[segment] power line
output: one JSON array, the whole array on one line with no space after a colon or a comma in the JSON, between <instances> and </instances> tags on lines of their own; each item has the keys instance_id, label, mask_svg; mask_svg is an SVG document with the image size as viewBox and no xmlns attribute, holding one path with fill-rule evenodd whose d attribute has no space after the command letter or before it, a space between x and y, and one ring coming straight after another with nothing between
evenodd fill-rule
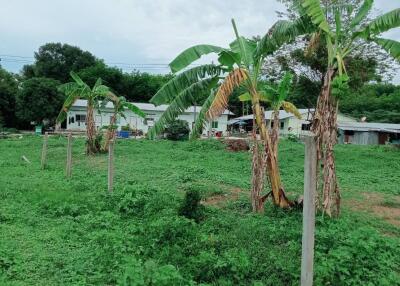
<instances>
[{"instance_id":1,"label":"power line","mask_svg":"<svg viewBox=\"0 0 400 286\"><path fill-rule=\"evenodd\" d=\"M159 69L169 69L169 64L167 63L137 63L115 62L105 62L105 64L113 66L119 66L129 68L137 68L154 69L152 68ZM6 54L0 54L0 57L2 61L13 62L20 62L33 63L34 61L34 57ZM201 64L191 64L188 66L198 66ZM28 60L28 59L32 59L33 60Z\"/></svg>"}]
</instances>

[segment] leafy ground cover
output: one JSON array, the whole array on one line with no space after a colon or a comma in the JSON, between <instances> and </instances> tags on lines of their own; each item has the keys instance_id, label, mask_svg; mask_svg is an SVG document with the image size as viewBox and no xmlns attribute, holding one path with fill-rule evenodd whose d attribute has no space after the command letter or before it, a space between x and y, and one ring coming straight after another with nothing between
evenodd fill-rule
<instances>
[{"instance_id":1,"label":"leafy ground cover","mask_svg":"<svg viewBox=\"0 0 400 286\"><path fill-rule=\"evenodd\" d=\"M84 142L81 138L74 141L73 160L73 178L68 180L64 177L66 139L62 137L49 138L48 168L40 171L41 137L26 137L0 140L0 285L295 285L299 285L301 246L301 210L282 211L268 204L264 215L255 215L251 213L248 197L250 184L250 156L248 152L229 152L217 141L174 142L168 141L118 141L115 148L115 192L107 195L107 154L87 158L84 154ZM400 151L389 147L359 146L337 146L338 174L343 194L343 212L340 219L331 219L318 215L316 230L315 285L400 285L400 231L399 227L400 189ZM280 147L280 164L286 189L293 199L302 193L303 175L303 144L283 140ZM205 217L198 223L178 214L186 191L199 191L203 199ZM22 154L30 160L31 165L21 159Z\"/></svg>"}]
</instances>

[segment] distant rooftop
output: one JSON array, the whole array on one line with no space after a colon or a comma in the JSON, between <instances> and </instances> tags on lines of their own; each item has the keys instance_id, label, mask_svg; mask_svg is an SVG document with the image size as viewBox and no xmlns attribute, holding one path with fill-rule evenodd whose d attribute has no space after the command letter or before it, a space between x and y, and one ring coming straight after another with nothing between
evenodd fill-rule
<instances>
[{"instance_id":1,"label":"distant rooftop","mask_svg":"<svg viewBox=\"0 0 400 286\"><path fill-rule=\"evenodd\" d=\"M339 122L338 124L338 128L342 130L355 131L376 131L392 133L400 133L400 124L382 123L357 122Z\"/></svg>"},{"instance_id":2,"label":"distant rooftop","mask_svg":"<svg viewBox=\"0 0 400 286\"><path fill-rule=\"evenodd\" d=\"M253 119L253 114L248 115L244 116L243 116L232 119L228 121L228 124L234 124L240 121L251 120ZM283 110L280 110L279 115L279 119L284 119L295 116L291 113L289 113ZM298 109L299 113L302 115L308 114L308 112L314 112L314 109ZM268 110L266 111L265 112L265 119L270 120L272 117L273 110ZM312 118L307 118L304 116L302 116L302 119L307 120Z\"/></svg>"},{"instance_id":3,"label":"distant rooftop","mask_svg":"<svg viewBox=\"0 0 400 286\"><path fill-rule=\"evenodd\" d=\"M143 111L158 111L163 112L167 109L169 105L165 104L157 106L154 105L150 103L141 103L131 102ZM86 108L87 104L87 100L83 100L79 99L73 104L73 107L81 107ZM185 110L185 113L194 113L195 107L193 106L192 106ZM112 102L108 102L105 108L107 109L111 109L114 107L113 106ZM234 115L233 113L228 110L225 110L223 114L226 115ZM199 113L201 109L201 106L196 106L196 114L197 113Z\"/></svg>"}]
</instances>

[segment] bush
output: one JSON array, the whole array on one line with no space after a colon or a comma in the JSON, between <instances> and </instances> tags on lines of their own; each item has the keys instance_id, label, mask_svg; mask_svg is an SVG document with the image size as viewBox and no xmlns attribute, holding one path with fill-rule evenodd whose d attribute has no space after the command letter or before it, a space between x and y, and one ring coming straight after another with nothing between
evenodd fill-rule
<instances>
[{"instance_id":1,"label":"bush","mask_svg":"<svg viewBox=\"0 0 400 286\"><path fill-rule=\"evenodd\" d=\"M200 204L201 198L201 196L198 190L190 190L186 192L184 200L179 210L179 215L183 216L190 219L194 219L197 223L201 221L204 217L204 206Z\"/></svg>"},{"instance_id":2,"label":"bush","mask_svg":"<svg viewBox=\"0 0 400 286\"><path fill-rule=\"evenodd\" d=\"M122 278L117 284L127 286L134 286L157 285L161 286L176 285L185 285L184 280L177 270L173 265L169 265L159 266L155 261L149 260L143 263L133 258L127 265L125 272Z\"/></svg>"},{"instance_id":3,"label":"bush","mask_svg":"<svg viewBox=\"0 0 400 286\"><path fill-rule=\"evenodd\" d=\"M175 120L167 125L164 133L167 139L172 140L178 141L179 140L187 140L190 132L189 126L187 121L179 120Z\"/></svg>"},{"instance_id":4,"label":"bush","mask_svg":"<svg viewBox=\"0 0 400 286\"><path fill-rule=\"evenodd\" d=\"M131 129L128 123L126 126L121 126L121 131L131 131Z\"/></svg>"}]
</instances>

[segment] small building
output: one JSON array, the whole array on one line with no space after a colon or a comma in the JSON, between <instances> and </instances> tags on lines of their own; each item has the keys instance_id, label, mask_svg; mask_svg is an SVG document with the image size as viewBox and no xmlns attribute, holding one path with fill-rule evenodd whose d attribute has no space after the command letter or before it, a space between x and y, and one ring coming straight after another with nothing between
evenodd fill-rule
<instances>
[{"instance_id":1,"label":"small building","mask_svg":"<svg viewBox=\"0 0 400 286\"><path fill-rule=\"evenodd\" d=\"M307 135L310 131L312 116L313 118L314 109L299 109L299 113L301 114L301 119L299 119L294 115L283 110L280 110L279 115L279 121L280 135L283 136L293 135L296 136ZM252 129L253 114L228 120L230 121L228 123L231 127L231 131L251 131ZM273 110L269 110L265 112L265 119L268 126L273 127ZM338 122L357 122L354 118L349 117L342 114L338 114Z\"/></svg>"},{"instance_id":2,"label":"small building","mask_svg":"<svg viewBox=\"0 0 400 286\"><path fill-rule=\"evenodd\" d=\"M156 106L149 103L133 103L146 114L145 118L140 117L127 109L125 113L126 118L117 118L118 129L120 130L122 126L128 126L135 130L141 130L145 135L148 131L161 116L168 107L168 105L162 105ZM86 112L87 100L77 100L70 109L67 115L67 123L66 128L70 131L82 131L86 130ZM113 114L113 104L109 101L104 108L99 111L95 110L95 124L98 129L110 124L110 119ZM211 122L211 130L214 132L221 132L224 134L227 130L228 120L228 116L234 114L228 110L225 110L223 114L216 120ZM177 118L188 122L190 130L194 125L195 119L198 117L201 107L197 106L191 106L182 114ZM208 123L202 133L206 134L209 129Z\"/></svg>"},{"instance_id":3,"label":"small building","mask_svg":"<svg viewBox=\"0 0 400 286\"><path fill-rule=\"evenodd\" d=\"M400 124L379 123L359 122L338 122L338 132L339 130L338 142L342 144L374 145L381 145L389 143L396 144L400 144Z\"/></svg>"}]
</instances>

